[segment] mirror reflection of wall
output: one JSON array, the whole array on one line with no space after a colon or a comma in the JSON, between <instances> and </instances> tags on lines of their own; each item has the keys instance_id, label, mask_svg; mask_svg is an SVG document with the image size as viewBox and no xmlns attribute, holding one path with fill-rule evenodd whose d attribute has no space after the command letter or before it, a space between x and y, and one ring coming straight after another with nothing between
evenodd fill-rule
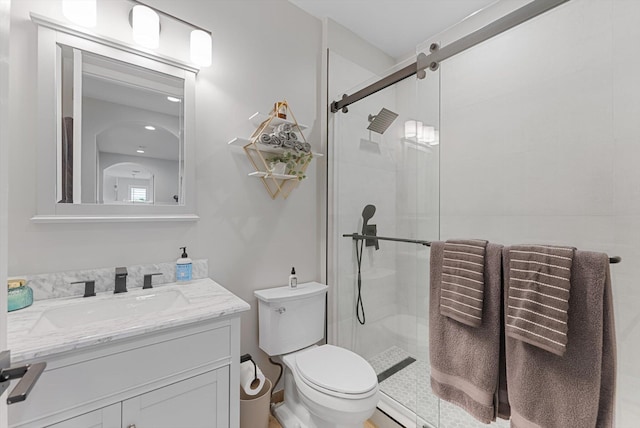
<instances>
[{"instance_id":1,"label":"mirror reflection of wall","mask_svg":"<svg viewBox=\"0 0 640 428\"><path fill-rule=\"evenodd\" d=\"M183 165L183 108L184 80L62 45L58 45L62 76L60 97L63 120L58 147L58 202L65 203L131 204L138 203L165 205L181 204Z\"/></svg>"}]
</instances>

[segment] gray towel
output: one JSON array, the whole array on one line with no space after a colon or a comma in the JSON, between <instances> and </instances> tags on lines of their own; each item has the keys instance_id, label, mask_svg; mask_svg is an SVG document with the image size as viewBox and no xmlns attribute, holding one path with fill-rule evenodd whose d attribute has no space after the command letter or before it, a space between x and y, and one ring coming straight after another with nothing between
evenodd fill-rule
<instances>
[{"instance_id":1,"label":"gray towel","mask_svg":"<svg viewBox=\"0 0 640 428\"><path fill-rule=\"evenodd\" d=\"M482 311L484 288L484 263L487 241L475 240L447 240L444 249L444 256L442 262L442 273L440 304L440 313L472 327L479 327L482 323Z\"/></svg>"},{"instance_id":2,"label":"gray towel","mask_svg":"<svg viewBox=\"0 0 640 428\"><path fill-rule=\"evenodd\" d=\"M567 342L567 311L569 306L571 270L574 248L529 245L527 246L514 246L508 249L510 253L510 263L504 267L510 271L509 298L507 304L506 335L539 347L560 356L564 355Z\"/></svg>"},{"instance_id":3,"label":"gray towel","mask_svg":"<svg viewBox=\"0 0 640 428\"><path fill-rule=\"evenodd\" d=\"M259 143L267 145L272 144L272 136L266 133L262 133L259 137Z\"/></svg>"},{"instance_id":4,"label":"gray towel","mask_svg":"<svg viewBox=\"0 0 640 428\"><path fill-rule=\"evenodd\" d=\"M487 243L484 262L484 296L482 309L483 324L474 328L440 314L440 304L442 272L445 242L433 242L431 246L430 300L429 307L429 346L431 369L431 388L438 397L458 405L481 422L488 423L494 420L498 410L496 406L499 377L499 363L501 328L501 308L502 274L501 269L502 245Z\"/></svg>"},{"instance_id":5,"label":"gray towel","mask_svg":"<svg viewBox=\"0 0 640 428\"><path fill-rule=\"evenodd\" d=\"M616 366L616 349L610 276L608 255L583 251L575 251L571 271L572 282L568 313L568 340L565 353L562 357L520 340L506 336L506 355L508 396L511 409L511 426L518 428L534 427L553 428L612 428L614 424ZM505 306L509 301L510 272L505 268ZM513 255L506 248L503 254L504 266L510 266L510 259Z\"/></svg>"}]
</instances>

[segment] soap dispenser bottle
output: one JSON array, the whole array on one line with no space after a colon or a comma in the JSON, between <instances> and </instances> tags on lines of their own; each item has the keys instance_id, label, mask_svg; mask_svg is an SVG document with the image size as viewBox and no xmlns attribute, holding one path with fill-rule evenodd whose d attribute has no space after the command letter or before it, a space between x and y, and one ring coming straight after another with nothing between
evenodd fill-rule
<instances>
[{"instance_id":1,"label":"soap dispenser bottle","mask_svg":"<svg viewBox=\"0 0 640 428\"><path fill-rule=\"evenodd\" d=\"M181 257L177 260L176 265L176 282L184 282L192 280L192 260L188 256L186 252L186 247L180 247L183 251Z\"/></svg>"},{"instance_id":2,"label":"soap dispenser bottle","mask_svg":"<svg viewBox=\"0 0 640 428\"><path fill-rule=\"evenodd\" d=\"M289 287L292 288L297 288L297 278L295 270L295 267L292 267L291 274L289 277Z\"/></svg>"}]
</instances>

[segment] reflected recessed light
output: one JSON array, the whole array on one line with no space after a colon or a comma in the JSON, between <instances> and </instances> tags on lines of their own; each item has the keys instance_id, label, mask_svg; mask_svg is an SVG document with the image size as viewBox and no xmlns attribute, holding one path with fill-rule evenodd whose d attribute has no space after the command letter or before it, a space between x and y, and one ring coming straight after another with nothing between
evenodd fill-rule
<instances>
[{"instance_id":1,"label":"reflected recessed light","mask_svg":"<svg viewBox=\"0 0 640 428\"><path fill-rule=\"evenodd\" d=\"M154 126L148 125L144 127L146 128L144 129L151 130L156 130L156 128Z\"/></svg>"},{"instance_id":2,"label":"reflected recessed light","mask_svg":"<svg viewBox=\"0 0 640 428\"><path fill-rule=\"evenodd\" d=\"M180 99L172 96L167 96L167 99L168 101L176 103L181 101Z\"/></svg>"},{"instance_id":3,"label":"reflected recessed light","mask_svg":"<svg viewBox=\"0 0 640 428\"><path fill-rule=\"evenodd\" d=\"M141 149L136 150L137 153L142 153L140 154L145 153L145 151Z\"/></svg>"}]
</instances>

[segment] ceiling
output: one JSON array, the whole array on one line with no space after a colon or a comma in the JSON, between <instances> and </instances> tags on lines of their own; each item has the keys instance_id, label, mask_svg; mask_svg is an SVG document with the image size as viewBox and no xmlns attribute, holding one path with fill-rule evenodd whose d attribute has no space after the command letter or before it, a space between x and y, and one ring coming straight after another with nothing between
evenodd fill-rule
<instances>
[{"instance_id":1,"label":"ceiling","mask_svg":"<svg viewBox=\"0 0 640 428\"><path fill-rule=\"evenodd\" d=\"M409 53L414 51L417 45L497 0L288 0L292 3L320 19L328 17L345 27L396 59L401 59Z\"/></svg>"},{"instance_id":2,"label":"ceiling","mask_svg":"<svg viewBox=\"0 0 640 428\"><path fill-rule=\"evenodd\" d=\"M116 154L121 154L131 156L136 156L142 158L151 158L178 161L180 158L180 141L177 136L166 129L156 125L154 130L145 129L146 122L119 122L113 127L105 130L96 136L98 151ZM144 150L143 154L138 153L137 150Z\"/></svg>"}]
</instances>

